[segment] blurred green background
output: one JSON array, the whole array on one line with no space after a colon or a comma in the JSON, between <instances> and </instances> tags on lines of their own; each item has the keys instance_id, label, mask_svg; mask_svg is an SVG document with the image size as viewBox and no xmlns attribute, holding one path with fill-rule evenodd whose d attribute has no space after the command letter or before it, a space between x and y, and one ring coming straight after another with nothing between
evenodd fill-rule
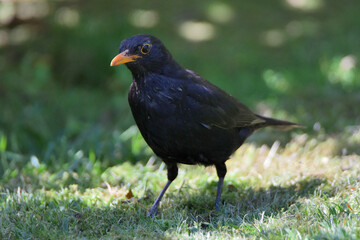
<instances>
[{"instance_id":1,"label":"blurred green background","mask_svg":"<svg viewBox=\"0 0 360 240\"><path fill-rule=\"evenodd\" d=\"M14 178L27 165L52 172L57 172L63 169L74 171L102 171L112 165L126 161L148 161L152 151L146 147L134 124L127 101L127 93L132 78L125 66L110 68L109 63L117 53L121 41L135 34L144 33L152 34L161 39L180 64L195 71L242 101L257 113L298 122L307 126L305 132L311 136L336 136L344 141L339 141L339 154L359 152L360 98L359 58L360 54L360 2L356 0L340 1L336 0L212 1L112 1L108 0L66 1L5 1L0 4L0 174L5 181ZM255 143L270 143L277 137L289 139L291 134L280 133L275 135L265 131L255 135L251 141ZM357 139L350 142L346 140L349 136Z\"/></svg>"}]
</instances>

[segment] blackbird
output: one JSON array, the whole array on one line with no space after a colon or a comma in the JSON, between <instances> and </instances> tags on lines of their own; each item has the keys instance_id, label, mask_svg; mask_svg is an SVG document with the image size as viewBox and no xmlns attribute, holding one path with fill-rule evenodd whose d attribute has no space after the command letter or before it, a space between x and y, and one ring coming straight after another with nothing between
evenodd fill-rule
<instances>
[{"instance_id":1,"label":"blackbird","mask_svg":"<svg viewBox=\"0 0 360 240\"><path fill-rule=\"evenodd\" d=\"M192 71L180 66L175 60L159 39L151 35L140 34L130 37L121 42L119 54L112 59L110 66L125 64L132 73L133 79L128 96L129 104L136 123L143 137L155 154L163 160L167 167L168 180L149 212L150 217L156 215L159 204L164 194L171 183L178 175L178 163L185 164L199 164L207 166L215 165L219 179L215 204L215 210L219 210L222 188L225 175L227 171L225 162L243 143L255 130L269 126L285 130L303 126L290 122L261 116L252 112L241 102Z\"/></svg>"}]
</instances>

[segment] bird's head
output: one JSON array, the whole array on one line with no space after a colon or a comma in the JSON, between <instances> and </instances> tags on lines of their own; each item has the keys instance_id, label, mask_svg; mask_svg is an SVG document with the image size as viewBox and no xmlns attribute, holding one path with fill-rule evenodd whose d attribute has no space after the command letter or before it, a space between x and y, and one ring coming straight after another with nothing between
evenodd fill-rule
<instances>
[{"instance_id":1,"label":"bird's head","mask_svg":"<svg viewBox=\"0 0 360 240\"><path fill-rule=\"evenodd\" d=\"M133 36L122 41L120 47L119 54L114 57L111 62L109 66L116 66L122 64L126 64L127 67L134 73L158 72L162 70L167 63L172 62L172 58L170 53L165 47L160 40L151 35L146 35L142 34Z\"/></svg>"}]
</instances>

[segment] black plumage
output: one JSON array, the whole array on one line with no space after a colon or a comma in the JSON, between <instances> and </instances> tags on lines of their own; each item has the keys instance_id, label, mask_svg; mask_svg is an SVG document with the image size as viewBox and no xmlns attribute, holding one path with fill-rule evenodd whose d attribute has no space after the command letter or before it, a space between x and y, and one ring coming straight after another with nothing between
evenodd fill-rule
<instances>
[{"instance_id":1,"label":"black plumage","mask_svg":"<svg viewBox=\"0 0 360 240\"><path fill-rule=\"evenodd\" d=\"M284 129L289 129L302 126L291 122L268 118L255 114L239 101L192 71L185 69L176 62L160 40L150 35L136 35L125 40L121 43L120 52L111 62L111 66L125 63L132 73L133 79L130 89L128 99L136 123L147 144L151 147L155 154L161 158L167 166L168 172L168 181L149 212L151 216L156 214L158 206L163 195L170 184L177 176L178 170L177 163L190 164L215 165L219 180L215 209L219 210L221 191L226 170L225 162L235 150L239 148L248 137L257 129L269 126Z\"/></svg>"}]
</instances>

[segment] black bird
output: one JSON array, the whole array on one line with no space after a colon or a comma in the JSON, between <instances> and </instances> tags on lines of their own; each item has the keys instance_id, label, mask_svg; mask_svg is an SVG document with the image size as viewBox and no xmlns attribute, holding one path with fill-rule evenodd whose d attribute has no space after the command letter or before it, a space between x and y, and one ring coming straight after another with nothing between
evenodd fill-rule
<instances>
[{"instance_id":1,"label":"black bird","mask_svg":"<svg viewBox=\"0 0 360 240\"><path fill-rule=\"evenodd\" d=\"M289 129L302 126L295 123L264 117L253 113L243 104L235 98L190 70L184 68L177 63L159 39L150 35L137 35L122 41L118 55L112 60L110 66L114 66L125 63L132 74L133 78L128 97L133 116L142 135L155 154L161 158L166 164L168 173L168 181L149 211L150 216L156 215L158 206L164 194L171 183L178 175L178 163L189 164L215 165L219 179L215 206L215 210L219 210L220 201L224 177L227 172L225 162L243 143L255 130L268 126L283 129Z\"/></svg>"}]
</instances>

